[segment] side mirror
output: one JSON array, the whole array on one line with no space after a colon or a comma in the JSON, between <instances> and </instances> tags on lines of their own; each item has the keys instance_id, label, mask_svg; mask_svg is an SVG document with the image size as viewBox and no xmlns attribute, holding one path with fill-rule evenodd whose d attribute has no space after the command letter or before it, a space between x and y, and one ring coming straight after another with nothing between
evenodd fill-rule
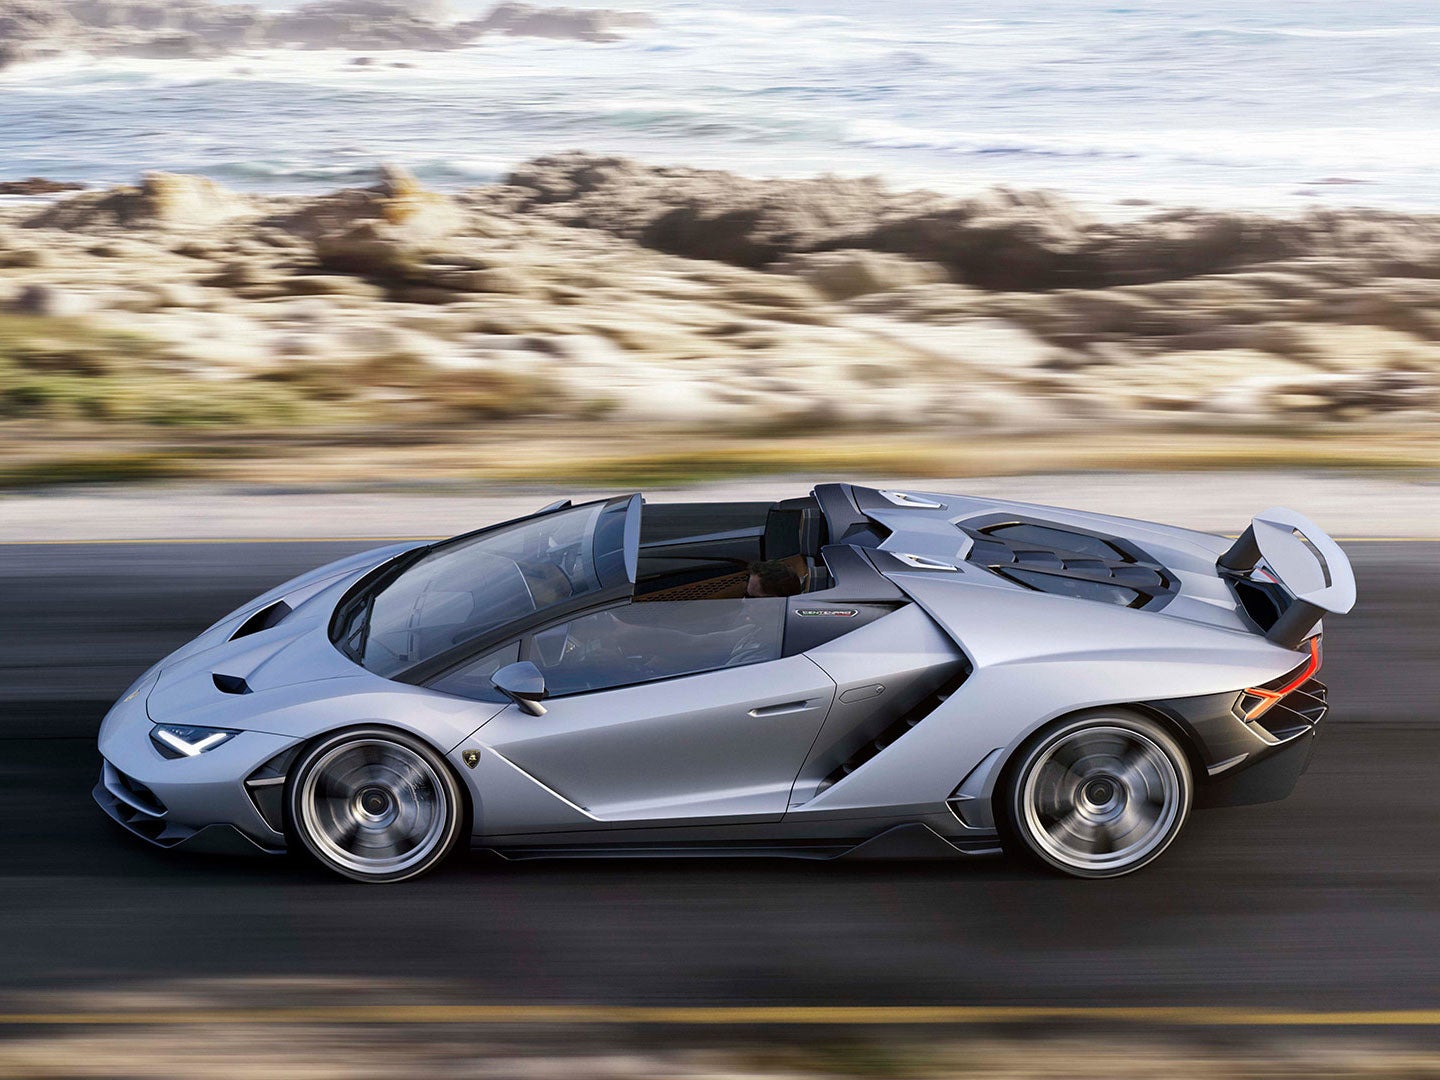
<instances>
[{"instance_id":1,"label":"side mirror","mask_svg":"<svg viewBox=\"0 0 1440 1080\"><path fill-rule=\"evenodd\" d=\"M501 668L494 673L491 680L493 686L508 697L525 712L533 716L544 716L547 710L540 702L546 695L544 676L534 663L527 661L520 661Z\"/></svg>"}]
</instances>

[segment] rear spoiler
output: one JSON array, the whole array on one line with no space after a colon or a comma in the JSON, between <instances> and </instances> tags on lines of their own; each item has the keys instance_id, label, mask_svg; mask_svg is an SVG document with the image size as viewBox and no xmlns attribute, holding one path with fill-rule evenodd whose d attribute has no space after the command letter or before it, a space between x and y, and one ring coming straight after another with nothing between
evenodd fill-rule
<instances>
[{"instance_id":1,"label":"rear spoiler","mask_svg":"<svg viewBox=\"0 0 1440 1080\"><path fill-rule=\"evenodd\" d=\"M1267 569L1294 599L1266 635L1270 641L1287 648L1298 648L1324 613L1345 614L1353 607L1357 593L1351 564L1337 543L1303 515L1278 506L1255 516L1240 537L1216 562L1219 569L1241 574L1249 573L1263 560Z\"/></svg>"}]
</instances>

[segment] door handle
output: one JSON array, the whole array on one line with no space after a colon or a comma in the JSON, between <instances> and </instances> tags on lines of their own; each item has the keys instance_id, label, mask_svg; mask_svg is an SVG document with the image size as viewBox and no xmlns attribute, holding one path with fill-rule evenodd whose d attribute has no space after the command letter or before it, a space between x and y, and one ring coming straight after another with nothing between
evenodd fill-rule
<instances>
[{"instance_id":1,"label":"door handle","mask_svg":"<svg viewBox=\"0 0 1440 1080\"><path fill-rule=\"evenodd\" d=\"M760 707L749 710L749 715L758 718L780 715L804 711L811 707L811 701L807 699Z\"/></svg>"}]
</instances>

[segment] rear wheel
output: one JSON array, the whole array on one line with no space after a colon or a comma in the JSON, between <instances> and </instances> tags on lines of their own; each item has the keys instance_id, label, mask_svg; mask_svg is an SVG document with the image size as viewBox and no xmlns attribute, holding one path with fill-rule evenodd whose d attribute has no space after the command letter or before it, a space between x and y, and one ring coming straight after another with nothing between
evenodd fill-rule
<instances>
[{"instance_id":1,"label":"rear wheel","mask_svg":"<svg viewBox=\"0 0 1440 1080\"><path fill-rule=\"evenodd\" d=\"M463 800L458 781L439 754L418 738L386 729L356 729L320 740L301 757L288 784L287 810L290 826L306 850L323 866L352 879L377 883L401 881L423 874L441 862L454 847L461 830Z\"/></svg>"},{"instance_id":2,"label":"rear wheel","mask_svg":"<svg viewBox=\"0 0 1440 1080\"><path fill-rule=\"evenodd\" d=\"M1136 870L1157 858L1174 841L1189 815L1194 785L1185 752L1164 727L1142 715L1117 710L1070 719L1050 728L1023 750L1016 766L1008 772L1004 803L1010 832L1040 861L1069 875L1092 878L1116 877Z\"/></svg>"}]
</instances>

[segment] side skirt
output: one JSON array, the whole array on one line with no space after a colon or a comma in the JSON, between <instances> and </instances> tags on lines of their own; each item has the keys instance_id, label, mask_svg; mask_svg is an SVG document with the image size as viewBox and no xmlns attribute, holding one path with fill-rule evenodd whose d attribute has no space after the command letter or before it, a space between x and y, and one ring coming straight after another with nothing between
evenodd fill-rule
<instances>
[{"instance_id":1,"label":"side skirt","mask_svg":"<svg viewBox=\"0 0 1440 1080\"><path fill-rule=\"evenodd\" d=\"M999 854L1001 848L994 834L949 840L921 822L895 824L869 837L781 840L772 839L615 842L600 842L589 844L528 844L500 845L482 842L475 843L472 849L491 853L510 861L577 858L785 858L829 861L838 859L877 860L953 859L970 856Z\"/></svg>"}]
</instances>

